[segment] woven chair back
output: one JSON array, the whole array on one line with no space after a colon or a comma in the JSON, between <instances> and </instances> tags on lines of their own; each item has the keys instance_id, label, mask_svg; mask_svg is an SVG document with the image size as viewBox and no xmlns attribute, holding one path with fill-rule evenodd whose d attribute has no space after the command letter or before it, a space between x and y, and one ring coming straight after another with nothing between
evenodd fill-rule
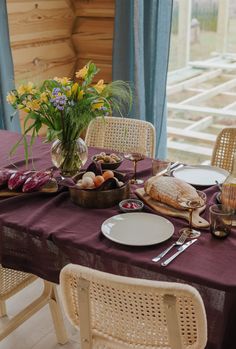
<instances>
[{"instance_id":1,"label":"woven chair back","mask_svg":"<svg viewBox=\"0 0 236 349\"><path fill-rule=\"evenodd\" d=\"M114 117L98 117L91 121L88 127L85 139L86 145L91 146L105 148L120 152L138 152L149 157L155 157L156 136L154 126L150 123L146 121L128 118Z\"/></svg>"},{"instance_id":2,"label":"woven chair back","mask_svg":"<svg viewBox=\"0 0 236 349\"><path fill-rule=\"evenodd\" d=\"M205 310L201 297L196 289L187 285L176 283L162 282L131 278L108 274L77 265L69 264L61 270L60 281L62 298L67 316L75 327L80 328L81 344L81 349L153 349L163 348L168 349L205 349L207 338L207 330Z\"/></svg>"},{"instance_id":3,"label":"woven chair back","mask_svg":"<svg viewBox=\"0 0 236 349\"><path fill-rule=\"evenodd\" d=\"M234 153L236 152L236 127L229 127L221 130L217 137L213 151L212 157L211 160L211 165L219 167L224 169L230 172L232 171Z\"/></svg>"}]
</instances>

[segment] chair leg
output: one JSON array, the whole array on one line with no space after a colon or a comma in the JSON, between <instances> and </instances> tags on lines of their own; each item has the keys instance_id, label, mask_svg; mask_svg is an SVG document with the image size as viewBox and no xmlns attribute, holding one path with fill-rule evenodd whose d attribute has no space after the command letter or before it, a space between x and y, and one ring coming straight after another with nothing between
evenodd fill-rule
<instances>
[{"instance_id":1,"label":"chair leg","mask_svg":"<svg viewBox=\"0 0 236 349\"><path fill-rule=\"evenodd\" d=\"M5 301L1 300L0 303L0 317L3 317L7 315L6 309L6 305Z\"/></svg>"},{"instance_id":2,"label":"chair leg","mask_svg":"<svg viewBox=\"0 0 236 349\"><path fill-rule=\"evenodd\" d=\"M64 324L63 318L60 306L57 292L56 285L53 285L51 289L51 293L49 301L49 305L53 321L58 343L63 344L65 344L68 340L67 334L66 331Z\"/></svg>"},{"instance_id":3,"label":"chair leg","mask_svg":"<svg viewBox=\"0 0 236 349\"><path fill-rule=\"evenodd\" d=\"M41 295L35 300L11 319L7 323L0 332L0 341L10 334L13 331L38 311L47 304L53 303L53 312L52 310L52 306L49 306L53 314L54 311L54 316L56 319L56 315L60 313L59 309L59 305L56 299L54 290L52 289L56 286L49 282L44 280L44 289ZM61 344L65 344L67 341L67 337L63 322L61 317L59 315L57 321L54 320L55 329L58 341ZM61 331L60 335L57 334ZM60 330L58 329L60 325Z\"/></svg>"}]
</instances>

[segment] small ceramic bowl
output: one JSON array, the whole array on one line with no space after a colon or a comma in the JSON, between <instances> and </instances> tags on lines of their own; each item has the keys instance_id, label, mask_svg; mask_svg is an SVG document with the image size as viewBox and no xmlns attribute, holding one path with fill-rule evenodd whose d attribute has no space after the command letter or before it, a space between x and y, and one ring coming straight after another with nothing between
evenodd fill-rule
<instances>
[{"instance_id":1,"label":"small ceramic bowl","mask_svg":"<svg viewBox=\"0 0 236 349\"><path fill-rule=\"evenodd\" d=\"M121 211L128 213L129 212L137 212L142 210L144 206L143 202L141 200L135 199L125 199L119 203L119 207Z\"/></svg>"},{"instance_id":2,"label":"small ceramic bowl","mask_svg":"<svg viewBox=\"0 0 236 349\"><path fill-rule=\"evenodd\" d=\"M117 155L117 156L119 159L119 160L113 163L106 162L102 163L101 164L101 168L104 170L114 170L118 168L121 164L123 161L123 157L121 155ZM95 162L97 162L97 156L101 155L100 154L96 154L92 157L92 161ZM111 154L106 153L107 156L110 156Z\"/></svg>"}]
</instances>

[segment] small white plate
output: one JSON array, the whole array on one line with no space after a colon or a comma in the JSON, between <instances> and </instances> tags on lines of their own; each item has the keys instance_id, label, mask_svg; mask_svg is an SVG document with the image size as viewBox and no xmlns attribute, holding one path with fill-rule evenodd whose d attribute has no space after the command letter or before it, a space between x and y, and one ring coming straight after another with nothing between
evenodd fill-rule
<instances>
[{"instance_id":1,"label":"small white plate","mask_svg":"<svg viewBox=\"0 0 236 349\"><path fill-rule=\"evenodd\" d=\"M185 166L180 168L173 171L173 176L186 182L192 185L201 186L208 186L215 185L217 180L220 184L224 182L229 173L225 170L217 167L211 166L201 165L197 165L199 166Z\"/></svg>"},{"instance_id":2,"label":"small white plate","mask_svg":"<svg viewBox=\"0 0 236 349\"><path fill-rule=\"evenodd\" d=\"M146 246L155 244L160 243L168 239L173 235L174 231L174 227L172 223L168 220L160 216L148 213L141 213L137 212L135 213L126 213L117 215L110 218L103 222L101 229L103 234L109 239L115 242L126 245L135 246Z\"/></svg>"}]
</instances>

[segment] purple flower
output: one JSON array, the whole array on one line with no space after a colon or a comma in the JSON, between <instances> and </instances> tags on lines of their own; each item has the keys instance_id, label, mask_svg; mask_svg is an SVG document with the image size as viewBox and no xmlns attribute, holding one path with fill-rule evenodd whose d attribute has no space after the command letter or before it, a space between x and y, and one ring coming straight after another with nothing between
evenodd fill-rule
<instances>
[{"instance_id":1,"label":"purple flower","mask_svg":"<svg viewBox=\"0 0 236 349\"><path fill-rule=\"evenodd\" d=\"M64 110L64 106L62 106L58 105L57 108L59 110Z\"/></svg>"},{"instance_id":2,"label":"purple flower","mask_svg":"<svg viewBox=\"0 0 236 349\"><path fill-rule=\"evenodd\" d=\"M60 88L53 88L52 93L53 96L59 96L57 95L61 92Z\"/></svg>"},{"instance_id":3,"label":"purple flower","mask_svg":"<svg viewBox=\"0 0 236 349\"><path fill-rule=\"evenodd\" d=\"M67 101L67 97L63 94L59 95L57 94L61 91L60 90L59 88L54 88L52 92L52 99L51 97L50 101L56 109L60 110L64 110L64 107Z\"/></svg>"}]
</instances>

